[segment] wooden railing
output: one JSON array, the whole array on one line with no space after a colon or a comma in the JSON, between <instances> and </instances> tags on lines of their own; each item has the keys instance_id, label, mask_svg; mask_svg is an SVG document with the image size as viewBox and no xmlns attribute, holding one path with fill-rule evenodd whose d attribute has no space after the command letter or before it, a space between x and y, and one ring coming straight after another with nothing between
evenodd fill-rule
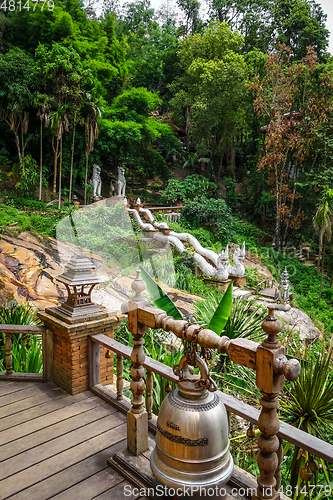
<instances>
[{"instance_id":1,"label":"wooden railing","mask_svg":"<svg viewBox=\"0 0 333 500\"><path fill-rule=\"evenodd\" d=\"M256 384L262 395L260 402L262 408L260 412L229 396L220 393L221 399L226 402L227 409L258 425L261 433L258 439L259 452L258 463L260 474L257 479L258 485L255 500L279 498L277 491L281 483L281 465L283 450L283 438L328 461L333 463L333 447L286 424L280 424L277 412L279 394L283 387L285 379L292 381L299 375L301 367L297 360L288 360L285 355L285 350L276 337L282 329L282 324L274 315L274 308L269 308L269 314L261 325L267 336L261 344L245 339L230 340L226 335L221 337L212 331L167 316L165 312L149 305L142 296L145 286L138 271L132 286L135 295L133 299L123 305L122 310L128 317L128 328L132 335L133 350L128 348L101 335L95 335L90 338L91 361L90 368L90 383L92 388L99 391L99 351L101 345L116 353L118 369L121 373L124 356L131 360L131 379L130 388L133 395L127 417L127 442L129 451L137 456L148 449L148 421L152 419L152 372L158 373L167 379L176 382L177 380L171 369L146 357L143 349L144 335L148 328L161 329L173 333L184 341L207 349L216 349L219 354L227 354L230 360L254 370L256 374ZM122 398L122 374L117 372L117 401L119 406ZM271 488L272 494L267 496L267 488ZM146 382L143 377L146 369ZM145 396L146 410L144 406L144 391Z\"/></svg>"},{"instance_id":2,"label":"wooden railing","mask_svg":"<svg viewBox=\"0 0 333 500\"><path fill-rule=\"evenodd\" d=\"M16 325L0 324L0 332L5 334L6 372L0 372L0 380L17 381L33 381L40 380L45 382L52 380L53 366L53 332L42 326L24 325ZM32 335L40 336L42 344L43 368L43 373L13 372L12 365L12 335L19 335L17 334Z\"/></svg>"},{"instance_id":3,"label":"wooden railing","mask_svg":"<svg viewBox=\"0 0 333 500\"><path fill-rule=\"evenodd\" d=\"M91 376L90 380L91 390L102 397L123 410L129 410L131 406L129 401L123 395L123 359L130 359L132 350L131 348L103 334L90 336L91 347L90 345L91 353L94 353L90 359L94 358L90 371ZM333 447L332 445L288 424L284 422L280 421L280 428L277 434L277 438L285 440L314 455L330 463L333 463ZM152 373L158 374L167 380L174 383L178 383L178 377L173 372L172 368L147 356L142 364L146 371L146 384L145 405L148 413L149 425L151 429L156 431L156 418L152 411L153 397L148 387L148 381L152 377ZM117 379L116 384L116 390L114 393L100 384L99 373L99 368L100 346L116 354ZM260 411L255 408L228 394L218 391L218 394L230 414L234 414L253 424L258 425Z\"/></svg>"},{"instance_id":4,"label":"wooden railing","mask_svg":"<svg viewBox=\"0 0 333 500\"><path fill-rule=\"evenodd\" d=\"M271 288L276 288L277 290L277 286L275 284L275 280L273 279L266 279L259 283L256 287L256 292L259 293L262 289Z\"/></svg>"}]
</instances>

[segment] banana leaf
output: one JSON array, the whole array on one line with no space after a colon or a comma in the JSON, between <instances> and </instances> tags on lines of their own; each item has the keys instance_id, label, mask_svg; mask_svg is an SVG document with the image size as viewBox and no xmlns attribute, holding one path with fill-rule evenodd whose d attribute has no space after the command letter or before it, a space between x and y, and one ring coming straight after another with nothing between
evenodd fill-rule
<instances>
[{"instance_id":1,"label":"banana leaf","mask_svg":"<svg viewBox=\"0 0 333 500\"><path fill-rule=\"evenodd\" d=\"M151 276L140 266L141 273L141 277L146 282L147 290L150 295L155 306L165 311L167 315L172 317L177 320L182 320L183 316L171 300L159 286Z\"/></svg>"},{"instance_id":2,"label":"banana leaf","mask_svg":"<svg viewBox=\"0 0 333 500\"><path fill-rule=\"evenodd\" d=\"M228 287L223 297L215 311L213 316L210 321L210 322L207 328L213 330L216 334L221 335L222 332L227 322L230 315L232 304L232 291L233 287L232 281Z\"/></svg>"}]
</instances>

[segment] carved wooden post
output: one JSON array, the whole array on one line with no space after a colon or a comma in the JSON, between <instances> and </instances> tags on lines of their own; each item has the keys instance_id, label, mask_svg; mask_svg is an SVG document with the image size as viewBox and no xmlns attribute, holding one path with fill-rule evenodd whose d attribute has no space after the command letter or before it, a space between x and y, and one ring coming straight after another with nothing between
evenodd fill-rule
<instances>
[{"instance_id":1,"label":"carved wooden post","mask_svg":"<svg viewBox=\"0 0 333 500\"><path fill-rule=\"evenodd\" d=\"M142 453L148 449L148 415L143 405L144 403L143 394L145 390L145 383L144 379L145 371L143 364L145 359L145 355L143 347L144 341L143 337L148 328L143 324L138 322L138 307L147 303L141 294L145 287L145 283L140 277L140 271L137 271L137 275L131 286L136 293L134 298L130 301L122 308L123 312L128 312L128 328L131 332L133 336L133 348L130 359L132 363L130 371L132 379L130 385L133 396L132 402L132 407L127 414L127 443L129 451L135 455Z\"/></svg>"},{"instance_id":2,"label":"carved wooden post","mask_svg":"<svg viewBox=\"0 0 333 500\"><path fill-rule=\"evenodd\" d=\"M282 438L279 438L279 448L277 452L278 460L278 466L275 473L276 483L276 490L278 491L281 485L281 472L283 456L283 442Z\"/></svg>"},{"instance_id":3,"label":"carved wooden post","mask_svg":"<svg viewBox=\"0 0 333 500\"><path fill-rule=\"evenodd\" d=\"M148 370L147 369L146 376L146 399L145 397L146 408L148 415L148 419L152 419L153 396L153 375L152 371Z\"/></svg>"},{"instance_id":4,"label":"carved wooden post","mask_svg":"<svg viewBox=\"0 0 333 500\"><path fill-rule=\"evenodd\" d=\"M274 308L269 308L269 314L263 322L262 327L268 336L257 349L256 362L256 383L262 394L261 402L262 408L258 423L261 433L258 438L258 443L260 450L257 457L260 474L257 480L258 484L258 489L256 494L252 497L258 500L267 499L279 500L280 496L276 489L279 487L279 471L278 469L279 461L277 453L280 448L280 442L276 435L279 430L280 424L277 412L279 391L283 388L285 376L288 380L295 380L298 376L300 372L300 366L297 360L289 360L284 356L285 350L275 336L282 330L282 324L274 315Z\"/></svg>"},{"instance_id":5,"label":"carved wooden post","mask_svg":"<svg viewBox=\"0 0 333 500\"><path fill-rule=\"evenodd\" d=\"M116 358L117 360L116 366L117 374L117 400L122 400L123 398L123 356L117 354Z\"/></svg>"},{"instance_id":6,"label":"carved wooden post","mask_svg":"<svg viewBox=\"0 0 333 500\"><path fill-rule=\"evenodd\" d=\"M6 363L6 371L7 375L11 375L13 373L12 368L12 344L11 335L10 333L6 333L5 336L5 343Z\"/></svg>"}]
</instances>

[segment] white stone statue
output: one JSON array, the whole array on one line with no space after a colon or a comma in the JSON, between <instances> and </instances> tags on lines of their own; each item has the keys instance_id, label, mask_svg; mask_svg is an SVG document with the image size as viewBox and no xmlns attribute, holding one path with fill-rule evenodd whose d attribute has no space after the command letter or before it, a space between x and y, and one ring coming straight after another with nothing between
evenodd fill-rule
<instances>
[{"instance_id":1,"label":"white stone statue","mask_svg":"<svg viewBox=\"0 0 333 500\"><path fill-rule=\"evenodd\" d=\"M118 182L117 180L118 186L118 196L125 196L126 182L125 175L125 169L122 167L118 167Z\"/></svg>"},{"instance_id":2,"label":"white stone statue","mask_svg":"<svg viewBox=\"0 0 333 500\"><path fill-rule=\"evenodd\" d=\"M141 201L140 198L137 198L136 204L141 205Z\"/></svg>"},{"instance_id":3,"label":"white stone statue","mask_svg":"<svg viewBox=\"0 0 333 500\"><path fill-rule=\"evenodd\" d=\"M101 189L102 183L100 174L101 172L101 167L94 163L93 168L93 175L92 179L93 189L93 197L96 197L101 198Z\"/></svg>"},{"instance_id":4,"label":"white stone statue","mask_svg":"<svg viewBox=\"0 0 333 500\"><path fill-rule=\"evenodd\" d=\"M217 271L216 276L219 280L224 281L228 280L229 272L229 251L228 246L227 244L225 251L222 251L219 255L218 253L217 264Z\"/></svg>"},{"instance_id":5,"label":"white stone statue","mask_svg":"<svg viewBox=\"0 0 333 500\"><path fill-rule=\"evenodd\" d=\"M229 274L236 276L244 276L245 274L245 269L243 263L243 261L245 257L245 242L243 242L243 244L241 248L238 246L234 252L233 257L233 258L235 265L233 266L229 266Z\"/></svg>"},{"instance_id":6,"label":"white stone statue","mask_svg":"<svg viewBox=\"0 0 333 500\"><path fill-rule=\"evenodd\" d=\"M125 196L124 198L123 202L124 200L124 202L125 207L128 203L127 199Z\"/></svg>"}]
</instances>

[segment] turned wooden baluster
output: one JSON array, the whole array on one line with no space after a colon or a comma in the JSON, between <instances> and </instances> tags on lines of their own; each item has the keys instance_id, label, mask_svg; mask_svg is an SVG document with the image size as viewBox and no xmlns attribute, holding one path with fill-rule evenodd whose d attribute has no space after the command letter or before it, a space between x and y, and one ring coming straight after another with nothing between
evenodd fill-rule
<instances>
[{"instance_id":1,"label":"turned wooden baluster","mask_svg":"<svg viewBox=\"0 0 333 500\"><path fill-rule=\"evenodd\" d=\"M281 485L281 472L283 456L283 441L280 437L279 440L279 448L277 452L278 462L278 466L275 473L276 485L275 487L277 491L278 491Z\"/></svg>"},{"instance_id":2,"label":"turned wooden baluster","mask_svg":"<svg viewBox=\"0 0 333 500\"><path fill-rule=\"evenodd\" d=\"M153 415L152 411L153 403L153 375L152 371L148 370L147 369L146 376L146 396L145 400L146 408L148 415L148 419L152 419L152 415Z\"/></svg>"},{"instance_id":3,"label":"turned wooden baluster","mask_svg":"<svg viewBox=\"0 0 333 500\"><path fill-rule=\"evenodd\" d=\"M117 376L117 385L116 383L117 389L117 400L122 400L123 398L123 356L117 354L116 358L117 360L116 364Z\"/></svg>"},{"instance_id":4,"label":"turned wooden baluster","mask_svg":"<svg viewBox=\"0 0 333 500\"><path fill-rule=\"evenodd\" d=\"M267 337L257 349L256 362L256 383L262 394L261 402L262 408L258 423L261 433L258 438L258 443L260 450L257 457L260 474L257 479L258 485L257 493L252 497L259 500L266 499L272 499L277 500L281 497L277 490L279 488L280 478L278 452L281 454L280 442L277 436L280 426L279 418L277 414L278 400L278 396L283 387L285 378L289 380L295 380L298 376L300 372L300 365L297 360L289 360L284 356L285 350L275 336L282 330L282 324L274 315L274 308L269 308L269 314L264 321L262 325L263 330L267 333Z\"/></svg>"},{"instance_id":5,"label":"turned wooden baluster","mask_svg":"<svg viewBox=\"0 0 333 500\"><path fill-rule=\"evenodd\" d=\"M11 334L7 333L5 335L5 343L6 363L6 373L7 375L11 375L13 373L12 368L12 345Z\"/></svg>"},{"instance_id":6,"label":"turned wooden baluster","mask_svg":"<svg viewBox=\"0 0 333 500\"><path fill-rule=\"evenodd\" d=\"M133 348L130 359L132 363L130 371L132 379L130 385L133 396L132 402L132 407L127 414L127 443L129 451L135 455L142 453L148 449L148 414L143 405L144 403L143 394L145 390L145 383L144 379L145 371L143 364L145 359L145 355L143 347L144 341L143 337L148 328L143 324L138 322L138 309L139 305L147 303L141 295L145 287L145 283L140 277L140 271L137 271L137 276L131 286L136 293L134 298L125 305L128 311L128 328L131 332L133 336L132 342Z\"/></svg>"}]
</instances>

